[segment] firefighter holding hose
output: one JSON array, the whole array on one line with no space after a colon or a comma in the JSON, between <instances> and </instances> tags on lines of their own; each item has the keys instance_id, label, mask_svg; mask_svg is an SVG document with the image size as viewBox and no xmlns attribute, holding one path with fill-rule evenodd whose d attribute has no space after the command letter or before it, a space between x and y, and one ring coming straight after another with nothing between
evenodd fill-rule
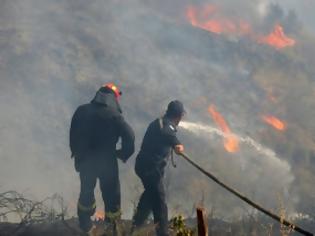
<instances>
[{"instance_id":1,"label":"firefighter holding hose","mask_svg":"<svg viewBox=\"0 0 315 236\"><path fill-rule=\"evenodd\" d=\"M95 229L90 218L95 212L96 207L95 203L94 190L97 179L99 179L102 196L105 206L105 215L109 213L114 214L120 214L121 200L117 158L121 159L125 163L134 151L134 132L127 122L123 118L121 109L118 101L121 95L120 89L113 84L104 84L97 92L93 100L89 103L78 107L72 118L70 132L70 148L75 161L75 168L79 173L81 186L77 209L80 227L85 232L89 234ZM121 137L121 149L116 150L116 144Z\"/></svg>"},{"instance_id":2,"label":"firefighter holding hose","mask_svg":"<svg viewBox=\"0 0 315 236\"><path fill-rule=\"evenodd\" d=\"M164 171L167 161L172 149L178 154L183 153L184 151L184 147L176 136L177 128L185 112L183 104L180 101L176 100L169 103L167 110L164 116L153 121L147 129L142 144L141 149L136 159L135 171L140 178L144 187L144 191L140 198L135 215L134 214L132 232L139 226L143 225L149 214L152 210L154 218L154 223L157 225L156 230L158 236L168 236L168 211L165 196L164 175Z\"/></svg>"}]
</instances>

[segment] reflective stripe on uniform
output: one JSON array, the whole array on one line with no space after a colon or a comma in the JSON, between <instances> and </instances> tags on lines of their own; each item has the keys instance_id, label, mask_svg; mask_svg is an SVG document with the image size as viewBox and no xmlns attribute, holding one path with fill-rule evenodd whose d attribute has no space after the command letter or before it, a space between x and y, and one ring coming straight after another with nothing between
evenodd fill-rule
<instances>
[{"instance_id":1,"label":"reflective stripe on uniform","mask_svg":"<svg viewBox=\"0 0 315 236\"><path fill-rule=\"evenodd\" d=\"M78 205L77 205L79 210L84 211L90 211L95 209L96 207L96 202L95 202L90 206L88 207L83 205L79 202L78 201Z\"/></svg>"},{"instance_id":2,"label":"reflective stripe on uniform","mask_svg":"<svg viewBox=\"0 0 315 236\"><path fill-rule=\"evenodd\" d=\"M163 118L159 118L159 123L161 131L162 130L164 126L163 123Z\"/></svg>"}]
</instances>

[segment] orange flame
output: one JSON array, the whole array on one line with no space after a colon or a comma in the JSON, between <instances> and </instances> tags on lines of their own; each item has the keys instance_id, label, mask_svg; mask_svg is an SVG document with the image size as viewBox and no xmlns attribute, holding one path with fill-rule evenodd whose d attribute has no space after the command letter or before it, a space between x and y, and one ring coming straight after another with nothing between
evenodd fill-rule
<instances>
[{"instance_id":1,"label":"orange flame","mask_svg":"<svg viewBox=\"0 0 315 236\"><path fill-rule=\"evenodd\" d=\"M285 34L282 26L278 24L276 24L273 31L269 35L262 37L257 41L261 43L267 44L274 47L274 48L279 49L290 46L294 46L296 42L295 41L295 40L288 37Z\"/></svg>"},{"instance_id":2,"label":"orange flame","mask_svg":"<svg viewBox=\"0 0 315 236\"><path fill-rule=\"evenodd\" d=\"M96 221L103 221L105 218L105 212L103 211L96 211L96 212L94 216Z\"/></svg>"},{"instance_id":3,"label":"orange flame","mask_svg":"<svg viewBox=\"0 0 315 236\"><path fill-rule=\"evenodd\" d=\"M202 7L188 6L186 12L186 16L192 25L199 28L218 34L225 33L242 34L246 34L250 32L250 25L243 21L236 22L226 18L218 16L218 7L210 4L207 4Z\"/></svg>"},{"instance_id":4,"label":"orange flame","mask_svg":"<svg viewBox=\"0 0 315 236\"><path fill-rule=\"evenodd\" d=\"M226 136L224 139L224 146L227 151L231 153L233 153L239 150L239 142L237 138L231 131L224 118L220 113L216 111L216 107L214 105L210 105L208 109L208 110L216 124L217 124Z\"/></svg>"},{"instance_id":5,"label":"orange flame","mask_svg":"<svg viewBox=\"0 0 315 236\"><path fill-rule=\"evenodd\" d=\"M208 109L209 112L216 123L221 129L224 133L231 133L231 131L225 120L222 115L218 112L216 111L216 107L214 105L210 105Z\"/></svg>"},{"instance_id":6,"label":"orange flame","mask_svg":"<svg viewBox=\"0 0 315 236\"><path fill-rule=\"evenodd\" d=\"M286 129L286 125L284 121L282 121L279 119L273 116L268 115L264 115L262 118L265 122L273 127L278 130L284 131Z\"/></svg>"},{"instance_id":7,"label":"orange flame","mask_svg":"<svg viewBox=\"0 0 315 236\"><path fill-rule=\"evenodd\" d=\"M231 153L237 152L239 149L239 142L236 136L234 135L230 135L224 139L224 146L227 151Z\"/></svg>"},{"instance_id":8,"label":"orange flame","mask_svg":"<svg viewBox=\"0 0 315 236\"><path fill-rule=\"evenodd\" d=\"M280 24L275 24L273 32L266 36L261 36L253 31L250 24L243 20L234 20L221 16L217 6L209 4L204 5L199 7L193 6L188 6L186 10L186 16L191 25L213 33L220 34L231 34L240 36L244 35L248 35L252 39L262 44L266 44L277 49L281 49L286 47L295 45L295 40L290 38L285 35L283 28Z\"/></svg>"}]
</instances>

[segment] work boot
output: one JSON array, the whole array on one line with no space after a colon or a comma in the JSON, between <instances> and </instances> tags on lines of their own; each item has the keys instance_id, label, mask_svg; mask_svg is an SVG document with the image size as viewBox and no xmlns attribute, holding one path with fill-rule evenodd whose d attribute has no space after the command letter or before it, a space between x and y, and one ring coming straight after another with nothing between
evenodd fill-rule
<instances>
[{"instance_id":1,"label":"work boot","mask_svg":"<svg viewBox=\"0 0 315 236\"><path fill-rule=\"evenodd\" d=\"M87 232L87 236L97 236L96 226L94 225L92 225L91 229Z\"/></svg>"},{"instance_id":2,"label":"work boot","mask_svg":"<svg viewBox=\"0 0 315 236\"><path fill-rule=\"evenodd\" d=\"M158 224L156 227L156 235L159 236L169 236L168 229L167 227L160 227Z\"/></svg>"},{"instance_id":3,"label":"work boot","mask_svg":"<svg viewBox=\"0 0 315 236\"><path fill-rule=\"evenodd\" d=\"M129 235L132 236L140 234L139 233L139 227L135 225L132 225L131 230L130 228Z\"/></svg>"},{"instance_id":4,"label":"work boot","mask_svg":"<svg viewBox=\"0 0 315 236\"><path fill-rule=\"evenodd\" d=\"M133 224L131 227L130 232L129 230L129 235L133 235L134 230L135 232L136 226Z\"/></svg>"}]
</instances>

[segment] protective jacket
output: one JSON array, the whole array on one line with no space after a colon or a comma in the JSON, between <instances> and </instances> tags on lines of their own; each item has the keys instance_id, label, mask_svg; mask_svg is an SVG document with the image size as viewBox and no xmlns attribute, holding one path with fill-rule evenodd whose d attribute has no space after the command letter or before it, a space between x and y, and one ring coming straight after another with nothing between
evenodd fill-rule
<instances>
[{"instance_id":1,"label":"protective jacket","mask_svg":"<svg viewBox=\"0 0 315 236\"><path fill-rule=\"evenodd\" d=\"M154 120L148 127L143 140L142 144L141 149L137 157L136 164L136 172L138 175L144 172L149 172L154 171L163 172L164 168L167 163L167 159L170 154L172 148L180 143L176 136L177 129L175 125L165 116L164 117Z\"/></svg>"},{"instance_id":2,"label":"protective jacket","mask_svg":"<svg viewBox=\"0 0 315 236\"><path fill-rule=\"evenodd\" d=\"M134 132L124 119L119 105L113 93L105 93L98 91L95 97L91 102L91 103L80 106L75 112L72 119L70 131L70 147L72 154L75 158L80 160L80 162L87 158L99 157L110 160L117 157L125 161L134 153ZM121 137L121 149L116 152L116 147L119 137Z\"/></svg>"}]
</instances>

